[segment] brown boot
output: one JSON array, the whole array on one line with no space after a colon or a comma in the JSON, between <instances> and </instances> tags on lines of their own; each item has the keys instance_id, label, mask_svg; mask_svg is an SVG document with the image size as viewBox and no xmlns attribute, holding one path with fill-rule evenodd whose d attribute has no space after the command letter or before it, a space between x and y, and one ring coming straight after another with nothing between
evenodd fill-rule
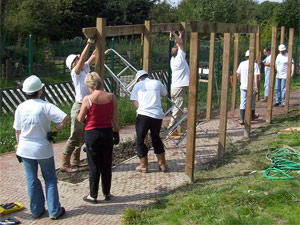
<instances>
[{"instance_id":1,"label":"brown boot","mask_svg":"<svg viewBox=\"0 0 300 225\"><path fill-rule=\"evenodd\" d=\"M86 167L89 165L86 163L81 163L80 158L80 152L75 153L74 151L71 157L71 162L72 166L81 167Z\"/></svg>"},{"instance_id":2,"label":"brown boot","mask_svg":"<svg viewBox=\"0 0 300 225\"><path fill-rule=\"evenodd\" d=\"M71 168L70 161L71 155L62 154L62 164L60 168L60 171L70 173L76 172L77 170L78 169Z\"/></svg>"},{"instance_id":3,"label":"brown boot","mask_svg":"<svg viewBox=\"0 0 300 225\"><path fill-rule=\"evenodd\" d=\"M165 153L160 153L162 154L158 154L156 155L158 159L159 169L161 172L167 172L167 169L165 157Z\"/></svg>"},{"instance_id":4,"label":"brown boot","mask_svg":"<svg viewBox=\"0 0 300 225\"><path fill-rule=\"evenodd\" d=\"M145 157L141 157L140 160L140 164L137 168L136 166L136 171L138 172L147 173L148 171L148 158L146 155Z\"/></svg>"}]
</instances>

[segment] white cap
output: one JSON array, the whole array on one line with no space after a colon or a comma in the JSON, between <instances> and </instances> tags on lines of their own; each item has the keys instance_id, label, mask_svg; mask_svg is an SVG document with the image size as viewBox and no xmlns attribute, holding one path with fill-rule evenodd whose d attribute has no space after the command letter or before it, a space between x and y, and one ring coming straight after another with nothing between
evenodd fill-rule
<instances>
[{"instance_id":1,"label":"white cap","mask_svg":"<svg viewBox=\"0 0 300 225\"><path fill-rule=\"evenodd\" d=\"M248 49L245 54L245 57L249 57L250 53L250 51Z\"/></svg>"},{"instance_id":2,"label":"white cap","mask_svg":"<svg viewBox=\"0 0 300 225\"><path fill-rule=\"evenodd\" d=\"M285 51L286 50L286 46L284 44L280 44L278 48L279 51Z\"/></svg>"},{"instance_id":3,"label":"white cap","mask_svg":"<svg viewBox=\"0 0 300 225\"><path fill-rule=\"evenodd\" d=\"M137 82L139 78L144 75L148 75L148 73L144 70L141 70L137 71L135 78L135 79Z\"/></svg>"},{"instance_id":4,"label":"white cap","mask_svg":"<svg viewBox=\"0 0 300 225\"><path fill-rule=\"evenodd\" d=\"M39 78L35 75L32 75L26 79L23 83L23 86L22 91L26 93L27 94L32 94L37 91L38 91L44 87L44 85Z\"/></svg>"},{"instance_id":5,"label":"white cap","mask_svg":"<svg viewBox=\"0 0 300 225\"><path fill-rule=\"evenodd\" d=\"M73 63L76 58L76 57L80 57L80 55L71 54L67 57L66 61L66 65L71 71L72 67L71 69Z\"/></svg>"}]
</instances>

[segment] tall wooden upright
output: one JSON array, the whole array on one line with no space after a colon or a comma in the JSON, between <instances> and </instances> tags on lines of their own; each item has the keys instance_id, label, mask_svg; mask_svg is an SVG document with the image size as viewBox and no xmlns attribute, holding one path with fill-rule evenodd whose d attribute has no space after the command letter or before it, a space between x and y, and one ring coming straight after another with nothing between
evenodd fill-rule
<instances>
[{"instance_id":1,"label":"tall wooden upright","mask_svg":"<svg viewBox=\"0 0 300 225\"><path fill-rule=\"evenodd\" d=\"M223 157L225 153L226 139L227 119L228 94L228 85L230 69L230 50L231 34L229 33L224 33L224 39L223 56L222 81L221 98L220 119L219 133L218 150L218 158L222 158Z\"/></svg>"},{"instance_id":2,"label":"tall wooden upright","mask_svg":"<svg viewBox=\"0 0 300 225\"><path fill-rule=\"evenodd\" d=\"M285 34L285 27L283 26L281 26L281 33L280 40L280 44L284 44Z\"/></svg>"},{"instance_id":3,"label":"tall wooden upright","mask_svg":"<svg viewBox=\"0 0 300 225\"><path fill-rule=\"evenodd\" d=\"M261 72L261 53L260 49L261 45L260 36L260 28L259 26L256 34L256 49L255 53L256 53L255 55L256 61L259 67L259 71ZM260 86L258 83L258 94L256 96L256 101L259 101L260 97L259 96L260 90ZM260 79L259 77L259 81L260 83Z\"/></svg>"},{"instance_id":4,"label":"tall wooden upright","mask_svg":"<svg viewBox=\"0 0 300 225\"><path fill-rule=\"evenodd\" d=\"M209 120L211 119L212 112L212 108L213 90L213 84L214 66L214 62L215 44L215 38L216 34L215 33L211 33L210 36L210 44L209 63L209 70L208 81L207 100L206 115L206 119Z\"/></svg>"},{"instance_id":5,"label":"tall wooden upright","mask_svg":"<svg viewBox=\"0 0 300 225\"><path fill-rule=\"evenodd\" d=\"M190 81L189 90L188 107L187 130L186 154L185 173L190 179L191 183L194 181L195 147L196 132L197 112L197 107L198 85L198 75L199 53L199 34L196 32L192 32L190 38Z\"/></svg>"},{"instance_id":6,"label":"tall wooden upright","mask_svg":"<svg viewBox=\"0 0 300 225\"><path fill-rule=\"evenodd\" d=\"M294 28L290 28L289 31L289 38L288 55L288 68L287 72L286 87L285 105L284 108L286 114L288 113L289 109L290 90L290 85L292 69L292 64L293 46L294 32Z\"/></svg>"},{"instance_id":7,"label":"tall wooden upright","mask_svg":"<svg viewBox=\"0 0 300 225\"><path fill-rule=\"evenodd\" d=\"M95 65L95 70L100 76L103 81L104 79L104 66L105 48L105 43L106 35L105 37L106 19L104 18L97 18L96 27L97 30L96 34L97 38L96 42L96 46Z\"/></svg>"},{"instance_id":8,"label":"tall wooden upright","mask_svg":"<svg viewBox=\"0 0 300 225\"><path fill-rule=\"evenodd\" d=\"M266 121L267 123L271 123L272 119L273 98L274 94L274 90L275 72L275 63L277 43L277 26L273 26L272 29L272 35L271 54L272 58L271 56L270 70L269 87L268 99L267 106L267 117Z\"/></svg>"},{"instance_id":9,"label":"tall wooden upright","mask_svg":"<svg viewBox=\"0 0 300 225\"><path fill-rule=\"evenodd\" d=\"M235 33L234 36L234 57L233 68L232 85L232 92L231 107L231 111L233 112L235 111L236 103L237 84L237 72L239 55L239 33Z\"/></svg>"},{"instance_id":10,"label":"tall wooden upright","mask_svg":"<svg viewBox=\"0 0 300 225\"><path fill-rule=\"evenodd\" d=\"M151 21L145 21L144 36L144 45L143 62L143 69L148 72L149 75L151 73L150 69L151 69L150 65L151 51Z\"/></svg>"},{"instance_id":11,"label":"tall wooden upright","mask_svg":"<svg viewBox=\"0 0 300 225\"><path fill-rule=\"evenodd\" d=\"M255 45L255 34L251 32L250 36L249 51L250 49L249 61L248 78L247 95L247 99L245 115L245 129L244 136L248 138L250 137L251 123L252 111L253 91L254 73Z\"/></svg>"}]
</instances>

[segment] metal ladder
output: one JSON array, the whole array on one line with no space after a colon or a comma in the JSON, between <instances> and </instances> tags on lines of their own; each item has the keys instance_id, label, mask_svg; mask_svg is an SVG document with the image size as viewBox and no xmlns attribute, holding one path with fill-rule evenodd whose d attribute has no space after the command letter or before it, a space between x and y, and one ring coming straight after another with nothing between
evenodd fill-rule
<instances>
[{"instance_id":1,"label":"metal ladder","mask_svg":"<svg viewBox=\"0 0 300 225\"><path fill-rule=\"evenodd\" d=\"M124 64L124 68L117 74L115 74L105 63L104 66L112 77L118 84L122 89L127 96L130 97L131 93L131 91L136 82L134 78L131 82L125 85L121 79L121 76L129 69L132 73L135 78L135 74L138 70L134 67L124 58L116 51L113 49L108 49L105 51L105 55L111 52L113 52L116 56L120 58L121 62ZM164 117L168 115L173 109L175 107L176 107L181 111L182 115L180 119L170 128L166 129L162 126L163 133L164 132L167 136L167 138L163 141L165 141L169 138L185 155L185 151L182 146L183 141L186 139L187 135L186 132L179 140L175 140L171 135L175 132L175 128L187 118L187 114L179 107L169 98L167 98L168 102L171 103L171 107L164 113ZM199 122L196 126L201 128L206 134L208 130L202 127L201 126Z\"/></svg>"}]
</instances>

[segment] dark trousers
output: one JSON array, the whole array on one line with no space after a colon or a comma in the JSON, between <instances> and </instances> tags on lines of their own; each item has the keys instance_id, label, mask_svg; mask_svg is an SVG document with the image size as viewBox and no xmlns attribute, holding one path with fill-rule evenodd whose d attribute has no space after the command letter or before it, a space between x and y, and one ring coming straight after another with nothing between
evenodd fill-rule
<instances>
[{"instance_id":1,"label":"dark trousers","mask_svg":"<svg viewBox=\"0 0 300 225\"><path fill-rule=\"evenodd\" d=\"M142 115L138 115L136 121L136 132L137 138L136 143L137 153L138 157L142 157L147 156L148 152L148 147L145 145L144 140L146 136L148 131L150 130L151 134L152 144L154 149L154 153L156 154L160 154L165 152L164 150L164 146L159 135L162 123L162 119L156 119L146 116Z\"/></svg>"},{"instance_id":2,"label":"dark trousers","mask_svg":"<svg viewBox=\"0 0 300 225\"><path fill-rule=\"evenodd\" d=\"M110 194L112 175L112 157L113 143L112 128L108 128L104 129L98 129L88 130L85 132L85 136L87 151L87 155L89 170L90 197L97 198L98 194L100 176L101 174L102 191L104 195Z\"/></svg>"}]
</instances>

